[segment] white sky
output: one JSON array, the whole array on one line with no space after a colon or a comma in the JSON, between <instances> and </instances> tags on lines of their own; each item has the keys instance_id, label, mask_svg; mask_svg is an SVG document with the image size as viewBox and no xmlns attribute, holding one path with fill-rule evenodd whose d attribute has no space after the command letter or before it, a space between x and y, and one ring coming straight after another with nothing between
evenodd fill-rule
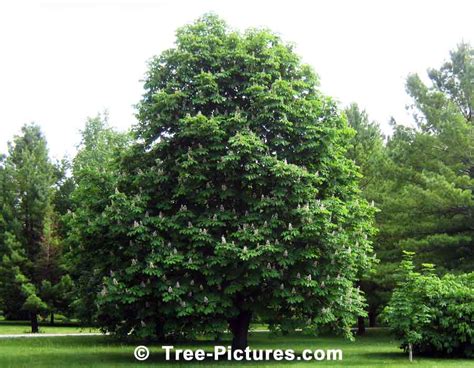
<instances>
[{"instance_id":1,"label":"white sky","mask_svg":"<svg viewBox=\"0 0 474 368\"><path fill-rule=\"evenodd\" d=\"M172 46L176 28L193 21L206 12L212 11L224 18L231 27L243 30L249 27L264 26L277 32L287 41L294 42L303 61L312 65L320 77L322 90L346 105L354 101L367 110L371 118L380 122L386 132L388 119L393 115L401 124L410 121L404 107L409 102L404 85L406 77L411 71L425 75L427 67L439 67L456 45L463 40L474 44L474 0L429 1L417 0L380 1L375 0L289 1L224 1L202 0L178 1L126 0L120 1L94 0L84 1L52 0L48 1L0 0L0 152L6 152L6 142L19 132L21 125L34 121L41 126L48 140L52 156L59 158L66 154L72 155L79 140L79 131L88 117L108 109L111 124L124 130L135 122L133 105L138 102L142 93L142 80L149 58Z\"/></svg>"}]
</instances>

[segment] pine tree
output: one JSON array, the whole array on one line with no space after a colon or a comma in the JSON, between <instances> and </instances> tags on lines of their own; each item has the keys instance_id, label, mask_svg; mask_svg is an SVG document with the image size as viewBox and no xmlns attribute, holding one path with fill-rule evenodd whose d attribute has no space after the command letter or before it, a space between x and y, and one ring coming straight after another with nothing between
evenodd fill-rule
<instances>
[{"instance_id":1,"label":"pine tree","mask_svg":"<svg viewBox=\"0 0 474 368\"><path fill-rule=\"evenodd\" d=\"M384 152L385 157L382 165L376 164L371 170L378 173L374 188L363 194L372 196L379 211L375 220L379 229L374 246L380 261L371 279L374 287L372 291L364 287L368 294L369 312L374 306L377 314L381 311L381 307L389 301L392 290L396 286L395 277L398 263L402 260L403 251L415 251L417 263L437 263L437 273L472 271L474 264L473 242L474 168L474 127L471 113L473 104L472 97L474 63L472 46L462 43L457 49L451 52L450 59L438 69L428 69L430 84L425 84L418 75L410 75L407 81L407 90L413 101L411 108L416 124L413 128L392 121L393 133L388 139Z\"/></svg>"},{"instance_id":2,"label":"pine tree","mask_svg":"<svg viewBox=\"0 0 474 368\"><path fill-rule=\"evenodd\" d=\"M398 249L397 256L399 262L402 250L415 251L417 261L437 264L439 273L447 270L470 271L474 270L474 230L472 226L474 222L474 124L472 116L474 79L474 52L469 45L463 44L451 53L450 60L443 64L440 69L430 69L428 74L432 85L425 85L417 75L410 76L407 83L407 90L413 98L413 109L417 123L416 128L409 128L396 124L394 134L389 141L387 147L389 156L393 164L391 172L387 174L390 184L387 188L380 218L381 234L380 241L393 250Z\"/></svg>"},{"instance_id":3,"label":"pine tree","mask_svg":"<svg viewBox=\"0 0 474 368\"><path fill-rule=\"evenodd\" d=\"M39 295L45 302L48 306L51 324L54 324L54 313L61 313L64 315L70 315L71 311L68 305L72 302L71 293L73 286L72 280L68 274L70 271L66 259L67 254L64 248L64 242L59 233L60 223L59 216L54 210L52 204L46 209L43 235L41 247L35 267L35 273L37 277L41 282L39 285Z\"/></svg>"},{"instance_id":4,"label":"pine tree","mask_svg":"<svg viewBox=\"0 0 474 368\"><path fill-rule=\"evenodd\" d=\"M9 144L9 153L5 161L5 173L7 174L9 207L12 216L15 220L10 222L8 229L4 234L8 234L2 261L2 272L10 276L0 279L0 293L10 297L3 297L3 311L8 316L18 316L18 311L25 311L30 315L32 332L38 332L38 313L43 312L47 309L46 304L39 298L38 289L44 276L38 272L38 267L44 242L45 219L50 201L53 182L53 175L52 166L49 160L46 141L37 125L32 124L23 126L21 135L15 136L13 142Z\"/></svg>"},{"instance_id":5,"label":"pine tree","mask_svg":"<svg viewBox=\"0 0 474 368\"><path fill-rule=\"evenodd\" d=\"M28 261L23 248L13 234L7 232L3 234L4 238L2 246L2 258L0 264L0 296L1 306L0 308L7 319L22 318L26 318L29 316L17 313L23 309L22 308L25 299L22 293L22 283L18 281L18 276L22 274L22 270L26 269L28 265Z\"/></svg>"}]
</instances>

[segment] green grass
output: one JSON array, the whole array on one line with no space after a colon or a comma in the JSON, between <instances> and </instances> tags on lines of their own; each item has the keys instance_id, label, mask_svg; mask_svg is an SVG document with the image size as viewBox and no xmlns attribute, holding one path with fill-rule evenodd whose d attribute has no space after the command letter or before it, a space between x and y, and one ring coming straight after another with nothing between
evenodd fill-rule
<instances>
[{"instance_id":1,"label":"green grass","mask_svg":"<svg viewBox=\"0 0 474 368\"><path fill-rule=\"evenodd\" d=\"M474 361L470 360L450 359L436 359L416 357L413 363L409 364L407 357L398 347L397 341L392 340L384 330L374 330L368 332L367 336L359 338L354 342L334 337L312 338L298 334L282 337L275 337L266 332L252 333L250 340L250 346L254 349L293 349L300 352L304 349L343 349L343 361L323 362L277 362L273 361L253 363L214 361L207 360L201 363L189 362L172 363L164 361L164 356L158 344L149 346L151 353L150 358L145 362L136 362L133 356L134 344L120 343L107 336L59 337L0 339L0 367L107 367L146 367L170 365L187 367L206 366L219 367L223 366L268 367L291 366L300 367L322 366L345 367L458 367L474 367ZM184 344L173 344L180 348L200 348L211 350L214 343L209 341L201 341ZM225 341L221 344L226 345L229 341Z\"/></svg>"},{"instance_id":2,"label":"green grass","mask_svg":"<svg viewBox=\"0 0 474 368\"><path fill-rule=\"evenodd\" d=\"M93 328L85 327L81 327L77 325L59 322L53 326L51 326L47 323L40 323L40 333L73 333L94 332L98 332L98 330ZM31 332L31 327L28 321L10 321L0 320L0 335L15 334L23 334Z\"/></svg>"}]
</instances>

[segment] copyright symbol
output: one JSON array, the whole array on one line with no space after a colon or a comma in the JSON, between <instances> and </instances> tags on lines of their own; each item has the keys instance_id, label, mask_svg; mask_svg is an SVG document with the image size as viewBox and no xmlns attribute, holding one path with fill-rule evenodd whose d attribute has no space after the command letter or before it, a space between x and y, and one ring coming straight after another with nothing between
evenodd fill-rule
<instances>
[{"instance_id":1,"label":"copyright symbol","mask_svg":"<svg viewBox=\"0 0 474 368\"><path fill-rule=\"evenodd\" d=\"M137 346L134 351L134 356L136 360L143 361L149 358L150 353L149 349L145 346Z\"/></svg>"}]
</instances>

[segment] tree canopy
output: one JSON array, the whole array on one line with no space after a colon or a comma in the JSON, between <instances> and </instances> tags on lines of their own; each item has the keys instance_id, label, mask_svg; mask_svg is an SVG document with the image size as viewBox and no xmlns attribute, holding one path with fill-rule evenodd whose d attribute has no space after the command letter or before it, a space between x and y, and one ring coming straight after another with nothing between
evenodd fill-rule
<instances>
[{"instance_id":1,"label":"tree canopy","mask_svg":"<svg viewBox=\"0 0 474 368\"><path fill-rule=\"evenodd\" d=\"M151 61L145 83L145 93L138 107L139 122L134 129L135 142L121 160L116 187L102 213L89 217L89 242L82 245L91 262L90 268L102 270L103 283L98 291L98 320L105 330L115 333L162 337L171 334L220 333L229 326L234 335L233 348L246 347L248 326L252 317L258 317L269 323L273 329L287 331L298 327L313 331L316 327L330 325L347 335L356 316L363 313L363 298L355 283L359 274L371 264L372 208L360 195L357 185L357 169L345 154L352 132L333 101L317 89L317 75L277 35L265 30L250 30L242 34L231 30L217 17L210 15L178 30L176 45Z\"/></svg>"}]
</instances>

